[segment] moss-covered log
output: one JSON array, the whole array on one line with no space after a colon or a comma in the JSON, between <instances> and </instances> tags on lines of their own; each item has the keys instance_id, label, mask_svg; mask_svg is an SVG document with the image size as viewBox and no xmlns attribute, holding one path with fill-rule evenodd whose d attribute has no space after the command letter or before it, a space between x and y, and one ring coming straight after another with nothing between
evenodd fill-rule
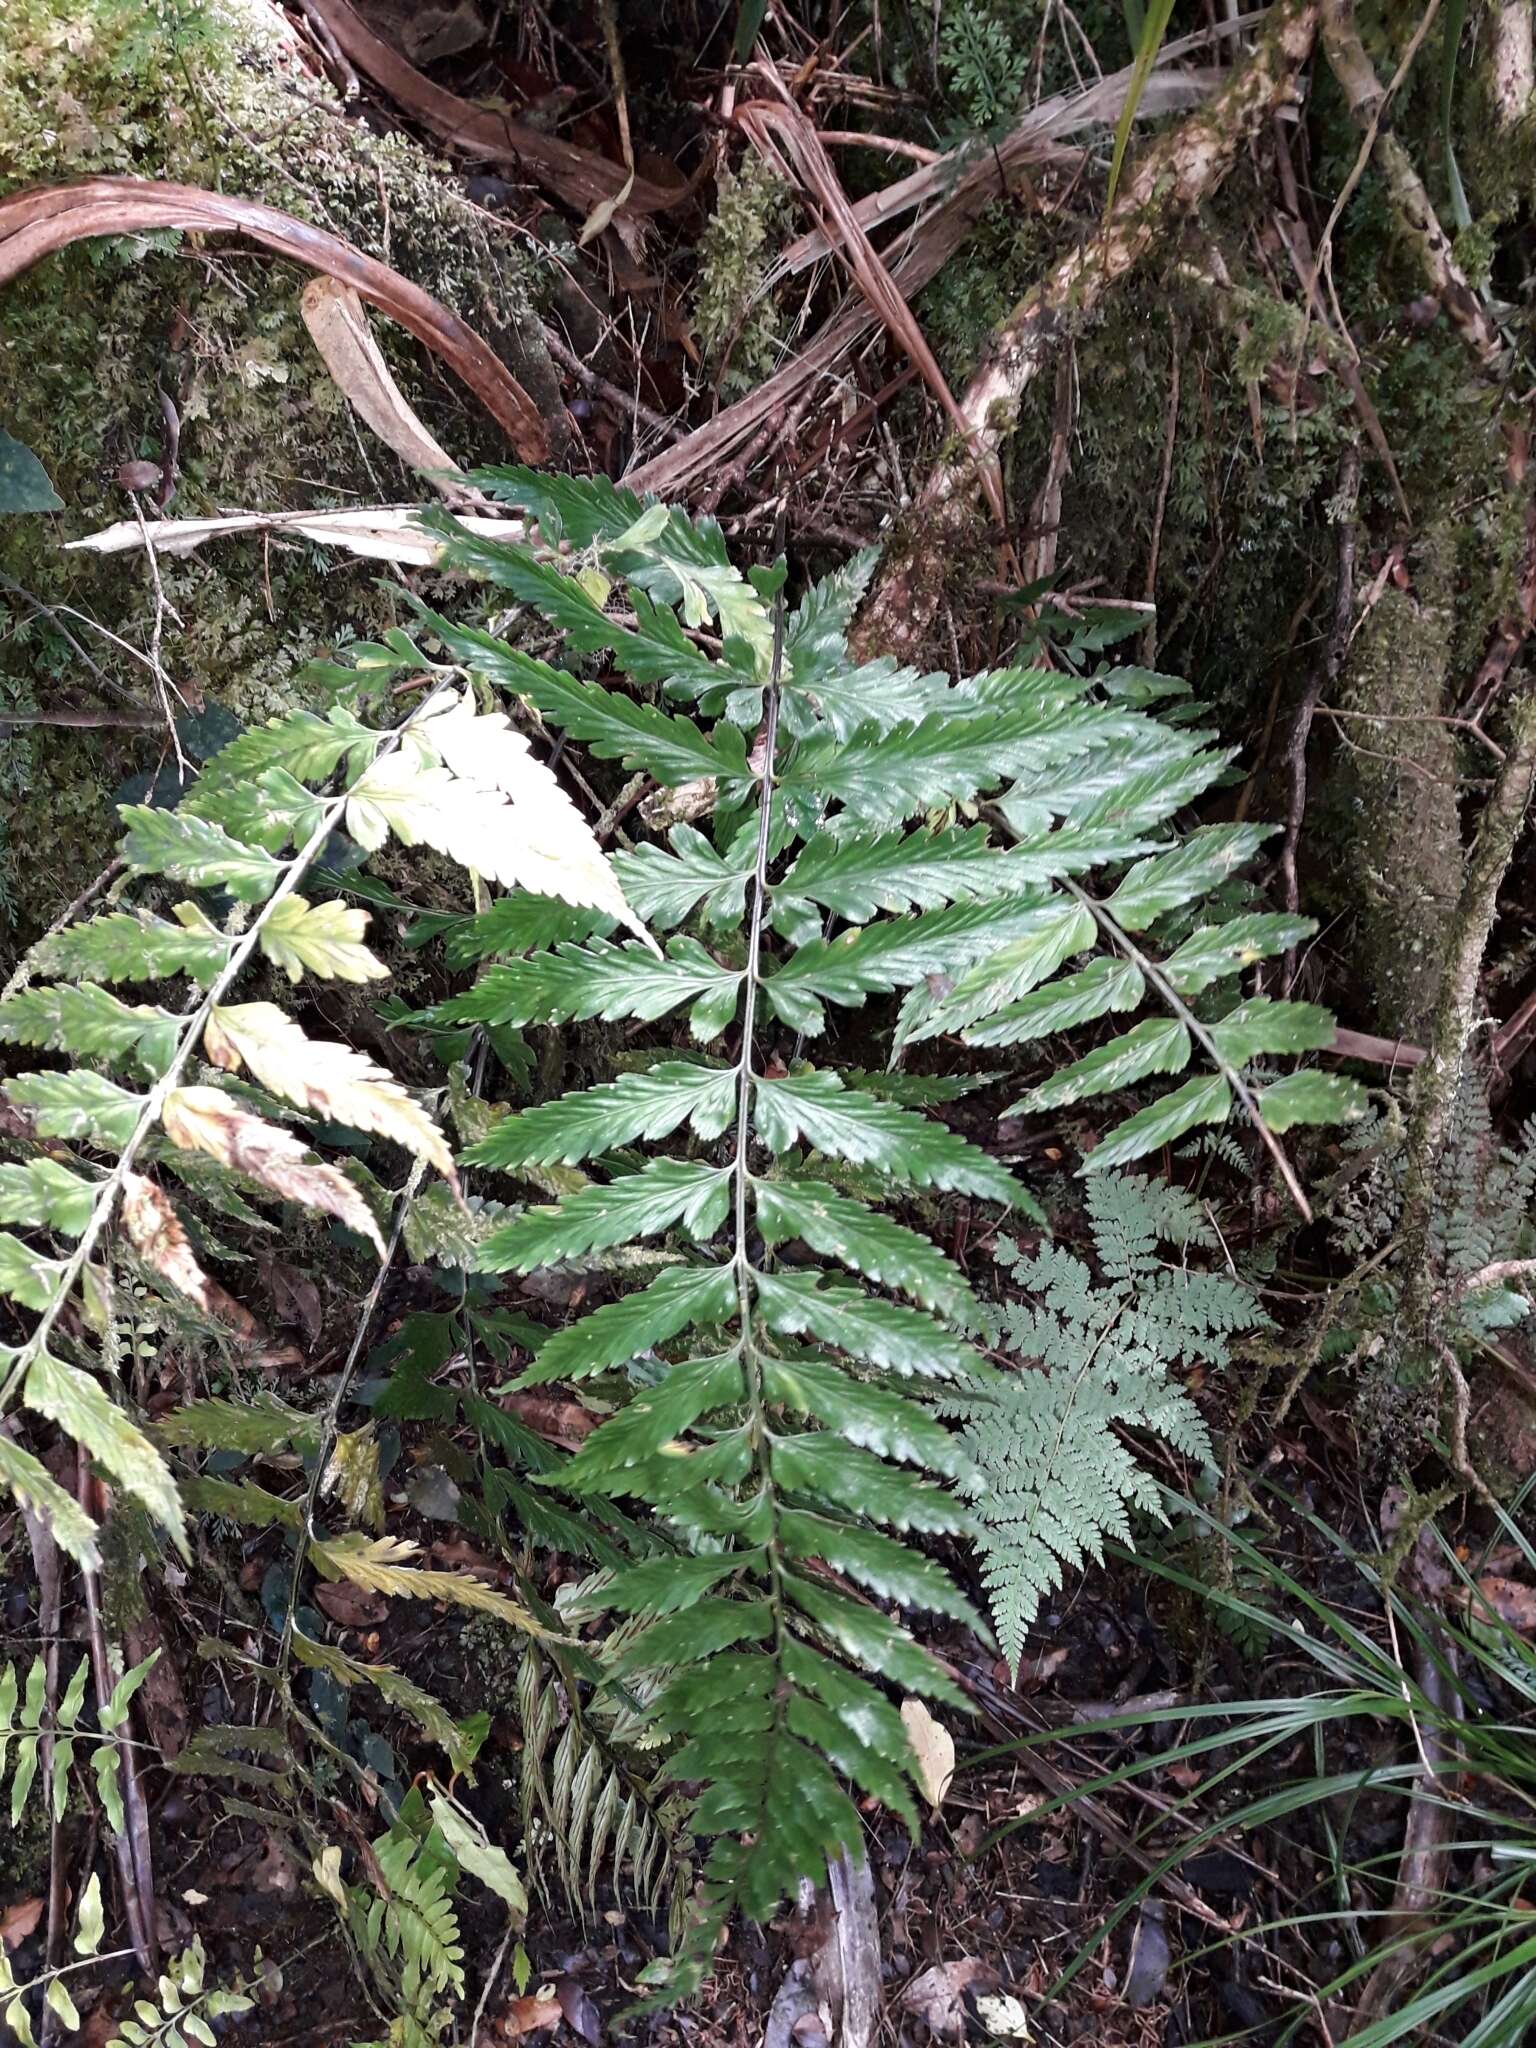
<instances>
[{"instance_id":1,"label":"moss-covered log","mask_svg":"<svg viewBox=\"0 0 1536 2048\"><path fill-rule=\"evenodd\" d=\"M157 691L141 660L154 628L156 595L144 558L64 555L60 543L133 513L123 483L157 474L174 448L173 516L418 499L421 484L354 416L318 358L298 311L309 273L234 243L161 232L81 244L38 265L6 290L0 424L40 456L66 508L57 516L6 519L0 534L0 746L0 903L24 940L104 864L114 828L109 798L129 778L155 775L168 753L164 727L2 725L6 709L30 719L58 708L157 711ZM0 190L106 172L155 176L258 199L339 236L422 286L481 332L560 433L565 417L536 309L545 274L511 233L465 197L456 174L404 135L375 135L309 66L289 24L263 0L88 0L14 0L0 44ZM162 566L165 665L190 714L259 719L295 702L295 672L350 627L365 635L395 620L396 605L371 564L342 561L306 546L245 540ZM506 459L510 451L498 428L412 339L380 320L376 335L407 397L456 460Z\"/></svg>"}]
</instances>

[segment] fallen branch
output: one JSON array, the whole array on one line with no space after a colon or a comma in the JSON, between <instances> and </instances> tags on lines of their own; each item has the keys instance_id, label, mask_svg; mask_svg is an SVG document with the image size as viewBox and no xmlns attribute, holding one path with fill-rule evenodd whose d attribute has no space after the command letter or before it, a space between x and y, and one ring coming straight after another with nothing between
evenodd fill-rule
<instances>
[{"instance_id":1,"label":"fallen branch","mask_svg":"<svg viewBox=\"0 0 1536 2048\"><path fill-rule=\"evenodd\" d=\"M287 535L340 548L353 555L415 567L432 567L440 558L446 543L420 526L420 506L384 506L342 511L281 512L243 511L210 517L149 521L124 520L65 544L66 549L107 555L147 546L159 554L185 556L212 539L259 533ZM522 521L466 513L459 523L473 534L516 542L523 537Z\"/></svg>"},{"instance_id":2,"label":"fallen branch","mask_svg":"<svg viewBox=\"0 0 1536 2048\"><path fill-rule=\"evenodd\" d=\"M1115 282L1139 265L1183 217L1208 198L1227 176L1245 139L1265 120L1296 97L1296 76L1311 51L1317 28L1317 0L1289 0L1251 56L1214 100L1146 148L1111 210L1102 232L1059 262L993 332L978 370L959 403L972 440L940 461L912 513L912 543L893 557L865 612L860 634L864 647L901 656L922 643L939 608L948 563L972 522L975 473L972 451L995 454L1016 423L1023 397L1055 345L1063 320L1094 312Z\"/></svg>"},{"instance_id":3,"label":"fallen branch","mask_svg":"<svg viewBox=\"0 0 1536 2048\"><path fill-rule=\"evenodd\" d=\"M1321 1050L1337 1056L1363 1060L1393 1068L1418 1066L1425 1057L1424 1048L1409 1041L1358 1032L1339 1026L1331 1044Z\"/></svg>"},{"instance_id":4,"label":"fallen branch","mask_svg":"<svg viewBox=\"0 0 1536 2048\"><path fill-rule=\"evenodd\" d=\"M1373 153L1385 179L1398 222L1416 251L1427 283L1484 374L1496 374L1505 354L1498 330L1459 265L1427 191L1405 146L1386 124L1385 111L1389 95L1383 90L1355 25L1353 0L1323 0L1322 47L1355 121L1366 137L1359 166Z\"/></svg>"},{"instance_id":5,"label":"fallen branch","mask_svg":"<svg viewBox=\"0 0 1536 2048\"><path fill-rule=\"evenodd\" d=\"M80 240L169 228L212 234L238 234L277 254L350 285L360 297L400 324L447 364L499 424L522 459L535 463L547 460L551 451L547 424L530 397L483 338L473 328L400 273L335 236L260 202L164 181L107 176L62 185L32 187L0 200L0 285L7 283L38 261Z\"/></svg>"}]
</instances>

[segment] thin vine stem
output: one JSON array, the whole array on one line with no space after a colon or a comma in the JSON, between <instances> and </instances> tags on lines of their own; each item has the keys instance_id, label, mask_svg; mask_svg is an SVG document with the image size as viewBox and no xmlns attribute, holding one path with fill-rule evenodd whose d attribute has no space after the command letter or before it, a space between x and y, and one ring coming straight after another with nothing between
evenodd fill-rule
<instances>
[{"instance_id":1,"label":"thin vine stem","mask_svg":"<svg viewBox=\"0 0 1536 2048\"><path fill-rule=\"evenodd\" d=\"M426 1169L426 1161L416 1157L402 1191L390 1238L354 1331L353 1338L324 1415L303 1506L302 1525L298 1533L276 1666L276 1683L285 1689L294 1628L294 1612L308 1547L315 1537L314 1513L335 1440L341 1408L350 1389L364 1345L406 1227L409 1214Z\"/></svg>"}]
</instances>

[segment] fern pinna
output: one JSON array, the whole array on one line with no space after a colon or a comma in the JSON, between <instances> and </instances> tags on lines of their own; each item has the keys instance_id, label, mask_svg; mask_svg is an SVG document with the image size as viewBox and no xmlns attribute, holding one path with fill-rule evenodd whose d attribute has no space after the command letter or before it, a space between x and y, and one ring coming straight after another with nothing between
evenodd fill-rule
<instances>
[{"instance_id":1,"label":"fern pinna","mask_svg":"<svg viewBox=\"0 0 1536 2048\"><path fill-rule=\"evenodd\" d=\"M1268 1325L1255 1290L1236 1277L1190 1267L1189 1250L1214 1252L1219 1240L1199 1205L1182 1189L1113 1171L1091 1179L1086 1197L1095 1267L1055 1243L1028 1254L1006 1239L997 1252L1013 1283L1008 1299L987 1311L987 1337L1019 1362L1019 1369L944 1392L938 1411L958 1423L976 1472L965 1488L973 1497L980 1560L1000 1648L1016 1666L1039 1606L1068 1571L1101 1554L1105 1537L1133 1542L1132 1512L1162 1521L1161 1490L1124 1439L1127 1430L1150 1433L1195 1462L1210 1459L1210 1442L1197 1405L1172 1376L1177 1367L1225 1365L1231 1337Z\"/></svg>"},{"instance_id":2,"label":"fern pinna","mask_svg":"<svg viewBox=\"0 0 1536 2048\"><path fill-rule=\"evenodd\" d=\"M1311 1005L1232 996L1239 971L1296 942L1309 927L1233 901L1233 878L1264 837L1245 824L1175 834L1175 814L1220 779L1227 762L1168 681L1140 670L1007 667L960 680L848 657L845 634L872 565L867 559L815 586L786 618L779 569L738 572L715 527L599 483L506 470L476 480L528 517L500 544L432 514L454 565L477 572L558 633L570 668L419 606L419 625L322 672L334 701L242 735L212 760L177 809L126 812L125 871L160 907L112 908L51 936L29 963L35 980L0 1008L0 1038L93 1062L8 1082L44 1153L0 1173L0 1255L0 1287L39 1320L5 1355L3 1394L68 1432L178 1538L187 1506L286 1529L317 1570L394 1596L458 1600L540 1635L549 1622L468 1575L420 1570L398 1536L315 1530L316 1507L220 1477L176 1485L162 1450L226 1444L230 1403L192 1402L148 1437L93 1373L87 1321L61 1313L84 1281L110 1288L110 1251L219 1316L227 1302L199 1261L184 1202L192 1191L306 1203L384 1249L390 1198L363 1168L318 1159L313 1145L338 1122L400 1147L444 1182L432 1229L449 1223L456 1165L435 1119L386 1072L347 1047L311 1038L280 1004L230 999L246 966L365 983L383 978L358 904L305 896L336 833L362 862L392 837L471 869L475 914L447 922L449 964L485 963L473 988L415 1019L440 1043L518 1064L521 1029L591 1019L657 1026L653 1055L601 1084L490 1121L462 1159L545 1189L562 1168L563 1199L510 1214L480 1202L453 1255L495 1275L645 1252L653 1278L548 1337L518 1386L593 1378L616 1411L540 1483L591 1503L634 1499L656 1512L651 1554L616 1565L592 1595L623 1617L606 1677L650 1710L709 1852L701 1913L667 1988L697 1983L731 1904L762 1914L860 1828L842 1779L914 1819L915 1762L885 1683L958 1703L951 1680L889 1610L928 1610L979 1626L966 1599L915 1539L969 1532L972 1460L933 1402L985 1379L968 1281L928 1237L879 1206L957 1197L1044 1219L1009 1165L922 1111L946 1092L909 1076L846 1074L820 1047L835 1012L893 998L894 1044L1023 1045L1152 1003L1162 1010L1038 1083L1021 1108L1057 1108L1204 1065L1109 1134L1087 1168L1133 1159L1241 1106L1269 1147L1287 1124L1354 1113L1354 1085L1310 1071L1259 1082L1253 1063L1326 1043L1332 1023ZM636 773L612 811L664 822L610 859L500 706ZM0 1473L79 1557L95 1557L93 1528L32 1451L0 1435ZM320 1473L343 1463L333 1430L276 1403L243 1411L237 1448L302 1447ZM203 991L180 1011L123 1003L106 984L181 975ZM397 1672L348 1662L347 1670L431 1719ZM335 1655L289 1626L281 1657L325 1670ZM601 659L632 686L591 678Z\"/></svg>"}]
</instances>

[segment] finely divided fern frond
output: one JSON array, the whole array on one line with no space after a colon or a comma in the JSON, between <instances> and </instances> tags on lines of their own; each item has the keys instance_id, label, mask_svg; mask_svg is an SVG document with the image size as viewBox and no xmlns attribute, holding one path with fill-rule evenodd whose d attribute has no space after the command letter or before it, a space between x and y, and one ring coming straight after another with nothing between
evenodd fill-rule
<instances>
[{"instance_id":1,"label":"finely divided fern frond","mask_svg":"<svg viewBox=\"0 0 1536 2048\"><path fill-rule=\"evenodd\" d=\"M1267 1321L1252 1289L1234 1279L1165 1258L1160 1247L1212 1249L1217 1241L1193 1201L1180 1190L1119 1173L1090 1180L1087 1196L1096 1267L1052 1245L1029 1257L1003 1253L1024 1299L1003 1307L995 1334L1016 1362L1014 1371L939 1396L937 1410L958 1425L978 1476L971 1482L982 1568L1000 1646L1016 1665L1037 1610L1069 1571L1101 1556L1104 1538L1133 1541L1132 1511L1161 1516L1159 1491L1122 1434L1126 1429L1153 1433L1187 1458L1206 1459L1210 1447L1199 1411L1170 1375L1176 1367L1223 1361L1229 1337Z\"/></svg>"}]
</instances>

